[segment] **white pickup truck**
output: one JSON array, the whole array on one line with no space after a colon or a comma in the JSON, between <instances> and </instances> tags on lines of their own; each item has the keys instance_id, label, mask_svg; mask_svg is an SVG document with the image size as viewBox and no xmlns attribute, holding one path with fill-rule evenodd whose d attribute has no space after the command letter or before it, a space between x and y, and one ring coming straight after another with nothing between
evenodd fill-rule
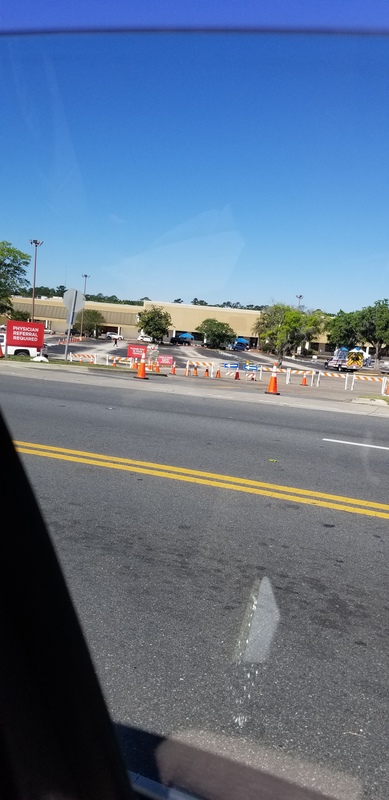
<instances>
[{"instance_id":1,"label":"white pickup truck","mask_svg":"<svg viewBox=\"0 0 389 800\"><path fill-rule=\"evenodd\" d=\"M13 356L21 356L33 358L40 356L48 357L48 349L46 345L41 348L34 347L27 345L10 346L6 344L6 333L2 331L0 333L0 346L4 355Z\"/></svg>"}]
</instances>

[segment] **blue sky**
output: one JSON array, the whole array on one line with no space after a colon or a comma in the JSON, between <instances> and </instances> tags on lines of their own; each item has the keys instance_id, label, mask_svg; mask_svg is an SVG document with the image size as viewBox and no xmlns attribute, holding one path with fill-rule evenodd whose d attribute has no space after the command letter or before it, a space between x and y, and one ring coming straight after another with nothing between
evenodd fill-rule
<instances>
[{"instance_id":1,"label":"blue sky","mask_svg":"<svg viewBox=\"0 0 389 800\"><path fill-rule=\"evenodd\" d=\"M0 96L3 123L0 134L2 159L1 238L30 253L29 238L45 240L39 251L37 283L82 288L82 273L89 274L88 291L135 299L145 295L156 300L203 298L210 303L228 300L246 303L296 302L296 294L303 294L305 306L333 311L352 310L389 295L389 41L386 37L247 34L118 34L1 37L0 42L1 73Z\"/></svg>"}]
</instances>

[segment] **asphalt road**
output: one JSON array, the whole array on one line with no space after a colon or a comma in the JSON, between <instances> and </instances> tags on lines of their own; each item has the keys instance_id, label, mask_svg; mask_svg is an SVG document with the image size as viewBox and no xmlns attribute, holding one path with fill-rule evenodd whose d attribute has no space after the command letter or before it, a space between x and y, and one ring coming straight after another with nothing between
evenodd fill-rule
<instances>
[{"instance_id":1,"label":"asphalt road","mask_svg":"<svg viewBox=\"0 0 389 800\"><path fill-rule=\"evenodd\" d=\"M185 398L128 389L64 382L31 380L22 373L1 376L0 403L15 440L98 455L67 454L70 460L49 457L56 451L22 455L54 541L91 649L113 719L119 724L130 769L147 771L126 733L133 727L191 740L238 756L241 747L246 760L346 798L388 798L387 750L389 709L388 673L388 510L367 505L388 503L389 420L195 397ZM345 445L344 440L369 446ZM235 484L224 476L243 480Z\"/></svg>"}]
</instances>

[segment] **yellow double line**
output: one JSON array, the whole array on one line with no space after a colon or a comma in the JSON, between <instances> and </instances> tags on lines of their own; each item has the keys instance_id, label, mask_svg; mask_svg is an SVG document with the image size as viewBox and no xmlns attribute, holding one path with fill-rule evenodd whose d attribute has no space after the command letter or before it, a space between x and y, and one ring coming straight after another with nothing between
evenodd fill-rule
<instances>
[{"instance_id":1,"label":"yellow double line","mask_svg":"<svg viewBox=\"0 0 389 800\"><path fill-rule=\"evenodd\" d=\"M288 486L280 485L226 475L143 461L102 454L19 441L14 443L18 452L31 455L111 469L124 471L219 488L231 491L235 491L303 504L327 508L356 514L389 519L389 505L383 504L361 499L329 494Z\"/></svg>"}]
</instances>

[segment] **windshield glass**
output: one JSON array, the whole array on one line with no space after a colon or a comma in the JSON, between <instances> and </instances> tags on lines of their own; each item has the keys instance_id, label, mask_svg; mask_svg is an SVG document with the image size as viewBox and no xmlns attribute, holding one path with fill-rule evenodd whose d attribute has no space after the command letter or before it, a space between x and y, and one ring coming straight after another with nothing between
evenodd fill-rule
<instances>
[{"instance_id":1,"label":"windshield glass","mask_svg":"<svg viewBox=\"0 0 389 800\"><path fill-rule=\"evenodd\" d=\"M0 308L1 406L39 500L87 639L129 771L144 777L174 783L151 751L167 736L340 799L387 798L388 670L387 610L389 408L388 205L389 44L386 37L312 35L109 33L44 36L5 36L0 40L3 170ZM42 340L30 348L20 327L38 324Z\"/></svg>"}]
</instances>

